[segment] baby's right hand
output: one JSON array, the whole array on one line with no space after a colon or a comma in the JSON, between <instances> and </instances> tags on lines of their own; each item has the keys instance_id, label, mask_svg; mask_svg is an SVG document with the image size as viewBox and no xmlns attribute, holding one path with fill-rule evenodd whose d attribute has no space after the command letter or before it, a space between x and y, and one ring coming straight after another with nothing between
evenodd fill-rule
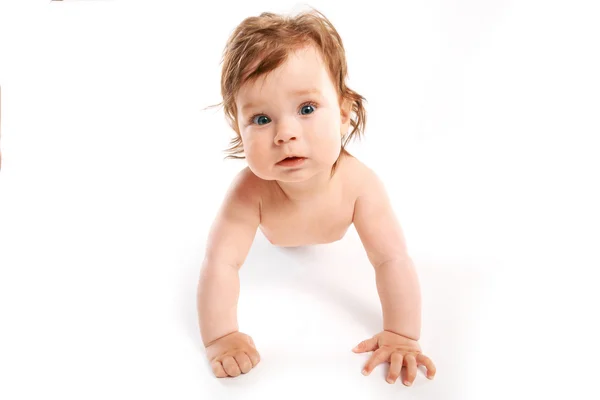
<instances>
[{"instance_id":1,"label":"baby's right hand","mask_svg":"<svg viewBox=\"0 0 600 400\"><path fill-rule=\"evenodd\" d=\"M217 378L221 378L229 376L235 377L248 372L259 363L260 357L255 347L255 345L251 337L241 332L233 332L209 343L206 347L207 358L209 359L213 372Z\"/></svg>"}]
</instances>

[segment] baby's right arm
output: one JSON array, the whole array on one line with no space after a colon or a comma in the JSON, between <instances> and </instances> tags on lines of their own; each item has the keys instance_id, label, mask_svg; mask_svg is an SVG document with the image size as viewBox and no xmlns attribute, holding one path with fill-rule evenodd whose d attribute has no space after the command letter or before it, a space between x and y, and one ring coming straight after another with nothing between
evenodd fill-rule
<instances>
[{"instance_id":1,"label":"baby's right arm","mask_svg":"<svg viewBox=\"0 0 600 400\"><path fill-rule=\"evenodd\" d=\"M222 205L211 227L199 281L197 302L202 339L205 346L222 337L238 330L237 315L237 305L239 294L239 270L245 260L253 241L260 222L259 199L255 176L253 176L249 169L245 167L235 178L229 188Z\"/></svg>"}]
</instances>

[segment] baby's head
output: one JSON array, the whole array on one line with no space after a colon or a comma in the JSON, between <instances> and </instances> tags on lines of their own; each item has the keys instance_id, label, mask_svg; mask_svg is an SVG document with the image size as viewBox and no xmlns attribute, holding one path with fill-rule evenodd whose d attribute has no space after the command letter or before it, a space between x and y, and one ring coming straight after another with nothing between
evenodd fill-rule
<instances>
[{"instance_id":1,"label":"baby's head","mask_svg":"<svg viewBox=\"0 0 600 400\"><path fill-rule=\"evenodd\" d=\"M239 24L228 40L224 51L221 84L222 102L227 121L236 134L227 150L228 158L246 158L250 169L258 176L266 180L301 181L326 170L333 173L348 141L364 132L366 113L363 107L364 98L346 86L347 68L344 49L341 38L329 20L315 9L292 17L269 13L247 18ZM305 161L295 165L282 165L277 162L288 156L305 157Z\"/></svg>"}]
</instances>

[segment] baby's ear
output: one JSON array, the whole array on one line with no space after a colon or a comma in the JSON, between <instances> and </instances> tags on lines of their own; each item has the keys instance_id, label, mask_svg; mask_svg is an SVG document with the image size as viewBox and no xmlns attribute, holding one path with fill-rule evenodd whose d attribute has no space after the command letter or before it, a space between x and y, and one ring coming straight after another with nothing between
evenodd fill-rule
<instances>
[{"instance_id":1,"label":"baby's ear","mask_svg":"<svg viewBox=\"0 0 600 400\"><path fill-rule=\"evenodd\" d=\"M341 120L342 124L348 124L350 120L352 105L352 101L347 99L343 99L340 109Z\"/></svg>"}]
</instances>

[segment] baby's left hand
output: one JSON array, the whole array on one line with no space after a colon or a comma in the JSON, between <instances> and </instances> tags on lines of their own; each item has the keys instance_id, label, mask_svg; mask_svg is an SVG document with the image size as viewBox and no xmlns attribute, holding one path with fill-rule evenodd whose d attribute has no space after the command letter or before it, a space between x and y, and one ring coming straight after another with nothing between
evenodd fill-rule
<instances>
[{"instance_id":1,"label":"baby's left hand","mask_svg":"<svg viewBox=\"0 0 600 400\"><path fill-rule=\"evenodd\" d=\"M369 351L375 351L365 366L362 373L368 376L376 366L384 362L390 362L390 367L387 379L388 383L393 384L400 375L402 366L406 366L407 373L404 382L405 386L410 386L416 377L417 371L417 365L424 365L427 369L427 378L433 379L436 371L434 364L428 357L422 354L418 342L395 333L384 330L370 339L365 340L356 346L353 350L356 353L361 353Z\"/></svg>"}]
</instances>

